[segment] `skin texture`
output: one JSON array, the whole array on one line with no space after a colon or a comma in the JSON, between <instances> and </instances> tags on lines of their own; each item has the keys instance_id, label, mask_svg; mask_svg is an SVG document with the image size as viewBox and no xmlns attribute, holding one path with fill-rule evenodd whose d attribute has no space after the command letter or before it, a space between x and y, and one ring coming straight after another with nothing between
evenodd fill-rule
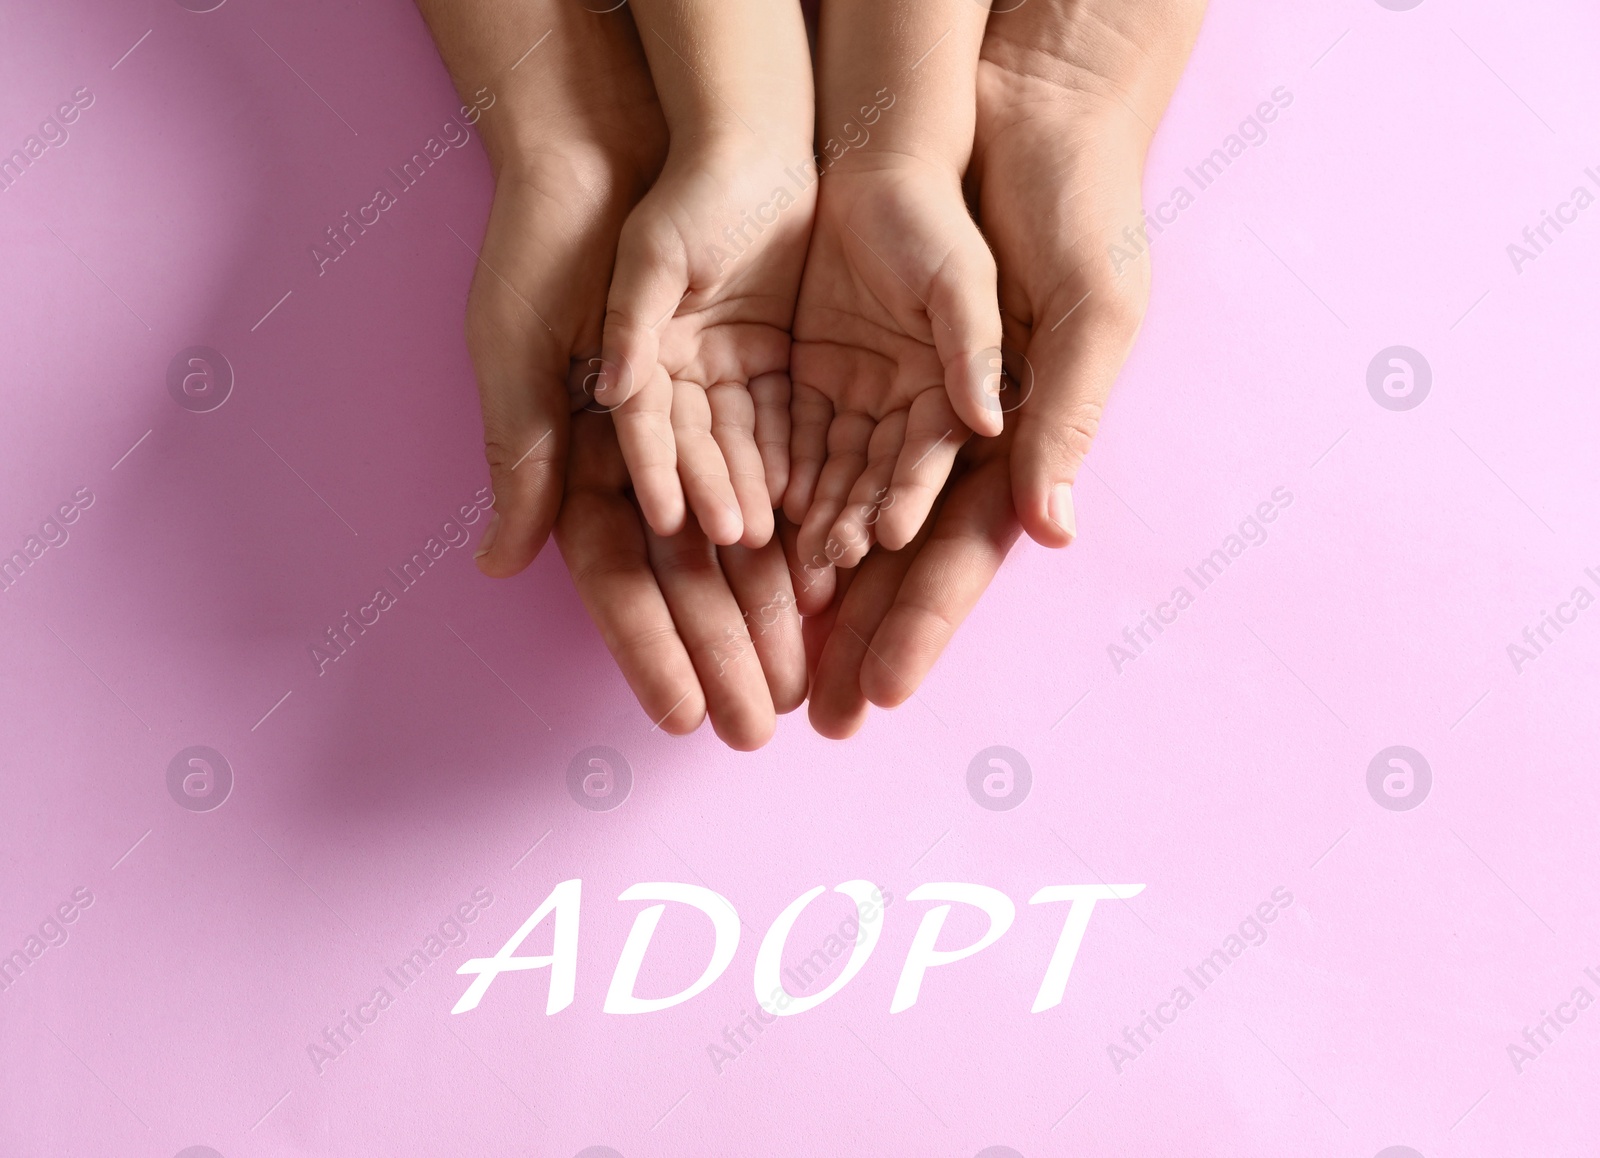
<instances>
[{"instance_id":1,"label":"skin texture","mask_svg":"<svg viewBox=\"0 0 1600 1158\"><path fill-rule=\"evenodd\" d=\"M810 688L812 725L827 736L847 737L864 723L870 703L890 708L911 697L1024 528L1040 542L1063 546L1073 534L1049 503L1058 483L1071 484L1143 311L1149 276L1142 262L1113 270L1108 247L1141 221L1138 190L1145 148L1185 61L1203 9L1196 0L1037 0L991 19L975 76L975 143L965 189L994 246L1008 348L1027 355L1021 369L987 385L1006 430L998 437L973 440L954 455L948 479L896 552L877 545L852 571L808 562L797 526L779 519L777 541L759 549L712 545L693 520L665 539L646 526L610 419L579 412L596 380L609 273L624 219L655 178L666 149L666 129L628 12L599 17L554 0L420 1L466 100L488 85L496 97L478 124L496 172L496 200L468 304L468 340L478 374L498 515L478 563L488 574L513 574L532 560L568 490L556 535L580 593L648 715L669 733L691 732L708 714L718 735L736 748L756 747L772 734L774 715L796 707ZM517 53L551 30L565 47L536 70L509 70Z\"/></svg>"},{"instance_id":2,"label":"skin texture","mask_svg":"<svg viewBox=\"0 0 1600 1158\"><path fill-rule=\"evenodd\" d=\"M708 715L717 734L735 749L756 748L771 737L775 713L791 711L805 699L806 676L799 621L780 547L714 549L693 521L668 539L647 531L632 495L611 418L585 409L597 370L611 265L624 221L660 168L667 132L628 11L596 15L571 4L489 0L469 5L423 0L423 11L462 94L488 87L496 96L478 123L496 175L495 198L467 306L467 340L479 381L497 519L479 547L479 568L494 577L515 574L533 560L554 522L559 545L585 604L652 723L673 734L693 732ZM526 73L508 66L546 33L563 48Z\"/></svg>"},{"instance_id":3,"label":"skin texture","mask_svg":"<svg viewBox=\"0 0 1600 1158\"><path fill-rule=\"evenodd\" d=\"M996 255L1008 350L1026 353L1018 373L1008 374L999 399L1007 430L999 440L975 440L963 450L927 525L904 551L873 550L853 572L807 570L800 555L790 564L809 581L796 588L807 623L811 723L823 735L843 739L863 726L870 704L893 708L912 696L1023 530L1043 545L1065 546L1075 533L1069 490L1100 420L1110 388L1142 321L1149 284L1148 258L1114 271L1108 248L1142 220L1140 186L1145 150L1185 63L1204 9L1194 0L1103 0L1055 4L1035 0L1014 11L991 16L978 73L976 145L966 184ZM1064 520L1050 498L1063 483L1069 488Z\"/></svg>"},{"instance_id":4,"label":"skin texture","mask_svg":"<svg viewBox=\"0 0 1600 1158\"><path fill-rule=\"evenodd\" d=\"M1013 488L1015 508L1026 532L1043 546L1064 547L1077 534L1070 489L1098 427L1111 389L1143 321L1150 285L1149 247L1119 269L1111 247L1129 247L1124 229L1144 230L1141 185L1147 148L1186 63L1205 6L1196 0L1094 0L1084 3L1031 4L991 17L978 74L978 132L967 187L998 262L1006 348L1023 396L1014 415Z\"/></svg>"},{"instance_id":5,"label":"skin texture","mask_svg":"<svg viewBox=\"0 0 1600 1158\"><path fill-rule=\"evenodd\" d=\"M624 220L659 171L666 149L666 129L632 22L625 11L601 15L558 0L487 0L465 5L448 0L422 0L420 5L461 94L487 90L494 98L477 123L495 173L495 195L466 306L466 339L478 382L495 513L478 547L478 566L488 576L507 577L525 569L544 544L561 503L570 410L584 402L583 384L601 350L601 327L612 262ZM511 66L542 37L547 37L520 66Z\"/></svg>"},{"instance_id":6,"label":"skin texture","mask_svg":"<svg viewBox=\"0 0 1600 1158\"><path fill-rule=\"evenodd\" d=\"M852 0L824 0L819 18L819 134L826 160L815 230L795 319L790 481L784 497L785 514L801 525L799 549L809 568L855 565L875 540L897 549L912 540L970 431L997 434L1002 423L990 391L1001 335L993 259L962 198L961 180L972 148L975 75L986 10L971 0L892 0L864 5Z\"/></svg>"},{"instance_id":7,"label":"skin texture","mask_svg":"<svg viewBox=\"0 0 1600 1158\"><path fill-rule=\"evenodd\" d=\"M629 491L628 474L610 418L586 412L574 416L566 496L556 528L556 539L587 609L652 723L672 735L694 732L709 713L715 733L733 749L756 749L772 738L776 714L791 712L806 698L807 680L800 621L781 545L776 539L759 548L713 545L693 522L673 537L659 537L647 525Z\"/></svg>"},{"instance_id":8,"label":"skin texture","mask_svg":"<svg viewBox=\"0 0 1600 1158\"><path fill-rule=\"evenodd\" d=\"M812 116L810 55L798 6L757 0L636 0L633 6L669 125L671 144L662 176L627 220L620 239L605 323L602 371L595 397L614 412L621 448L646 519L658 534L675 534L684 524L687 506L713 543L758 546L772 538L774 508L787 482L790 329L815 206L815 188L789 175L808 159Z\"/></svg>"}]
</instances>

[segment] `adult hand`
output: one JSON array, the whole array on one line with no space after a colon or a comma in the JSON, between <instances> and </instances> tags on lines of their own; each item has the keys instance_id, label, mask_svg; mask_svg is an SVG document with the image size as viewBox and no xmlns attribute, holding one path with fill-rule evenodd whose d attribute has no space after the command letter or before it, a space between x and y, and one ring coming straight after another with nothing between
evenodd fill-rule
<instances>
[{"instance_id":1,"label":"adult hand","mask_svg":"<svg viewBox=\"0 0 1600 1158\"><path fill-rule=\"evenodd\" d=\"M467 302L466 337L478 380L495 511L478 549L480 570L494 577L512 576L531 563L548 536L559 508L567 451L569 410L586 402L585 383L597 376L606 299L621 226L659 171L667 148L666 127L629 11L594 13L569 0L418 0L459 90L474 109L495 176L495 195Z\"/></svg>"},{"instance_id":2,"label":"adult hand","mask_svg":"<svg viewBox=\"0 0 1600 1158\"><path fill-rule=\"evenodd\" d=\"M1021 380L1023 397L1014 416L1013 491L1017 515L1030 536L1046 546L1064 547L1077 534L1071 488L1100 421L1111 388L1144 317L1151 275L1140 191L1146 150L1187 59L1204 10L1204 0L1036 0L1008 12L994 12L987 27L979 68L975 152L966 185L996 259L1007 350L1025 355L1006 359Z\"/></svg>"},{"instance_id":3,"label":"adult hand","mask_svg":"<svg viewBox=\"0 0 1600 1158\"><path fill-rule=\"evenodd\" d=\"M574 415L565 496L555 531L557 542L585 604L640 703L655 725L672 734L692 733L709 713L715 733L731 747L747 751L761 746L774 734L775 714L791 712L806 698L807 676L800 621L782 546L775 538L759 548L713 545L692 517L681 532L665 539L649 529L629 488L629 476L610 416L584 411Z\"/></svg>"},{"instance_id":4,"label":"adult hand","mask_svg":"<svg viewBox=\"0 0 1600 1158\"><path fill-rule=\"evenodd\" d=\"M809 715L812 726L824 736L842 740L864 724L870 703L885 708L898 706L913 694L992 579L1020 533L1011 499L1011 431L996 438L971 440L962 450L927 523L912 542L897 552L875 547L854 570L828 569L810 573L811 585L796 590L805 623L808 665L812 670ZM801 574L798 556L791 557L791 567ZM794 534L784 535L793 552Z\"/></svg>"},{"instance_id":5,"label":"adult hand","mask_svg":"<svg viewBox=\"0 0 1600 1158\"><path fill-rule=\"evenodd\" d=\"M978 73L977 133L966 185L997 262L1007 350L1008 379L1001 394L1006 434L965 446L925 530L900 552L872 551L854 573L811 570L799 594L812 673L810 718L819 733L842 739L861 727L871 704L892 708L911 696L995 574L1022 529L1045 546L1064 546L1077 534L1070 488L1098 426L1108 393L1142 321L1149 285L1148 245L1128 261L1112 247L1130 248L1124 229L1144 230L1140 188L1145 150L1180 74L1203 13L1203 0L1102 0L1068 3L1035 0L1019 9L990 15Z\"/></svg>"}]
</instances>

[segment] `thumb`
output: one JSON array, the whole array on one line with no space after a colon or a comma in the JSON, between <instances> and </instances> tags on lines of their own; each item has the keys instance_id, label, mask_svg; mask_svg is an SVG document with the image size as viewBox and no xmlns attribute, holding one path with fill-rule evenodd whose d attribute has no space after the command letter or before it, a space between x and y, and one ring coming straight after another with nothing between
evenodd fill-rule
<instances>
[{"instance_id":1,"label":"thumb","mask_svg":"<svg viewBox=\"0 0 1600 1158\"><path fill-rule=\"evenodd\" d=\"M620 235L603 330L600 375L595 391L596 402L615 410L650 382L658 359L660 327L670 318L688 290L687 258L677 233L647 205L641 204L629 217Z\"/></svg>"},{"instance_id":2,"label":"thumb","mask_svg":"<svg viewBox=\"0 0 1600 1158\"><path fill-rule=\"evenodd\" d=\"M944 368L945 388L956 413L974 432L991 437L1000 434L1003 424L1000 400L1002 326L998 307L996 262L975 224L968 217L964 223L965 236L942 263L930 286L928 305L934 344Z\"/></svg>"},{"instance_id":3,"label":"thumb","mask_svg":"<svg viewBox=\"0 0 1600 1158\"><path fill-rule=\"evenodd\" d=\"M568 360L551 339L537 344L543 348L529 361L507 356L512 348L504 340L484 334L481 313L468 303L468 346L477 372L486 452L495 507L476 552L478 568L489 576L504 578L520 572L537 556L552 529L561 500L568 427L567 372Z\"/></svg>"},{"instance_id":4,"label":"thumb","mask_svg":"<svg viewBox=\"0 0 1600 1158\"><path fill-rule=\"evenodd\" d=\"M1141 292L1120 287L1086 289L1072 281L1035 315L1035 328L1028 347L1024 397L1017 411L1016 437L1012 453L1012 481L1015 510L1026 532L1043 546L1066 547L1077 535L1072 488L1096 432L1113 384L1137 335L1145 307Z\"/></svg>"}]
</instances>

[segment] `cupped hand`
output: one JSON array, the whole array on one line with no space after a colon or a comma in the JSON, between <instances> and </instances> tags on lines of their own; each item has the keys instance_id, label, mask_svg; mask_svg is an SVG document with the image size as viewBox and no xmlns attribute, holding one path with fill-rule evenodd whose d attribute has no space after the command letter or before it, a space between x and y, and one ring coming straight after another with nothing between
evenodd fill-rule
<instances>
[{"instance_id":1,"label":"cupped hand","mask_svg":"<svg viewBox=\"0 0 1600 1158\"><path fill-rule=\"evenodd\" d=\"M800 525L798 553L812 576L832 565L853 567L876 540L896 549L908 543L921 527L961 447L973 430L993 436L1002 428L994 392L1001 334L993 259L963 200L957 173L921 158L881 152L823 176L816 224L795 318L790 480L783 500L787 517Z\"/></svg>"},{"instance_id":2,"label":"cupped hand","mask_svg":"<svg viewBox=\"0 0 1600 1158\"><path fill-rule=\"evenodd\" d=\"M796 591L805 622L808 667L811 671L809 716L812 726L824 736L841 740L855 733L865 721L871 705L893 708L912 696L999 569L1020 532L1011 501L1010 431L997 438L972 440L963 448L926 524L909 544L894 552L876 546L853 571L831 571ZM790 569L799 573L800 559L791 556Z\"/></svg>"},{"instance_id":3,"label":"cupped hand","mask_svg":"<svg viewBox=\"0 0 1600 1158\"><path fill-rule=\"evenodd\" d=\"M991 16L978 69L976 141L966 184L999 266L999 296L1005 330L1008 369L1015 367L1022 397L1008 425L1015 425L1012 465L1015 510L1028 535L1045 546L1063 547L1077 535L1072 486L1101 420L1110 391L1142 324L1150 286L1149 240L1142 207L1141 186L1146 149L1183 67L1204 7L1200 0L1089 0L1071 7L1032 5Z\"/></svg>"},{"instance_id":4,"label":"cupped hand","mask_svg":"<svg viewBox=\"0 0 1600 1158\"><path fill-rule=\"evenodd\" d=\"M996 403L1006 417L1004 435L964 447L927 526L901 551L873 550L854 572L806 572L803 555L791 562L809 580L797 589L806 629L811 680L810 719L820 733L841 739L860 729L872 704L892 708L910 698L991 580L1023 529L1044 545L1063 546L1076 534L1070 488L1143 316L1149 285L1148 244L1130 244L1144 230L1140 186L1145 150L1179 76L1203 13L1203 0L1089 0L1070 6L1032 5L990 17L979 68L976 142L966 181L996 258L1008 353Z\"/></svg>"},{"instance_id":5,"label":"cupped hand","mask_svg":"<svg viewBox=\"0 0 1600 1158\"><path fill-rule=\"evenodd\" d=\"M480 570L496 578L516 574L529 564L547 539L560 505L570 410L584 401L581 387L600 353L605 301L613 258L624 221L658 172L666 151L666 129L631 18L626 11L598 14L563 5L554 31L526 6L501 3L495 13L508 27L495 40L521 35L530 44L549 31L536 68L500 76L479 122L495 171L495 194L467 302L466 337L478 382L495 513L478 549ZM453 26L459 14L427 12L453 70L484 55L481 29Z\"/></svg>"},{"instance_id":6,"label":"cupped hand","mask_svg":"<svg viewBox=\"0 0 1600 1158\"><path fill-rule=\"evenodd\" d=\"M790 331L815 203L815 187L794 171L808 151L796 146L787 159L742 127L733 129L736 139L673 146L660 179L632 213L623 228L607 308L602 369L594 398L612 410L622 451L645 519L657 534L674 535L684 526L688 511L714 544L760 546L773 536L773 513L788 479Z\"/></svg>"},{"instance_id":7,"label":"cupped hand","mask_svg":"<svg viewBox=\"0 0 1600 1158\"><path fill-rule=\"evenodd\" d=\"M660 537L645 522L629 490L629 476L610 417L585 411L573 415L565 494L555 537L582 599L639 702L655 726L675 735L694 731L708 714L718 737L737 750L760 748L775 732L775 715L790 712L806 698L807 672L797 605L781 543L774 540L759 548L712 544L691 518L675 536Z\"/></svg>"}]
</instances>

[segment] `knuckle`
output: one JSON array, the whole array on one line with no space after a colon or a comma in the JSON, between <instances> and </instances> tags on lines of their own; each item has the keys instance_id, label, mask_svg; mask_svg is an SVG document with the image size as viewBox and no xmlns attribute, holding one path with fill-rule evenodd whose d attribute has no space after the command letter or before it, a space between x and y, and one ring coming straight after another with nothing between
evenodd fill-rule
<instances>
[{"instance_id":1,"label":"knuckle","mask_svg":"<svg viewBox=\"0 0 1600 1158\"><path fill-rule=\"evenodd\" d=\"M1103 329L1120 338L1131 339L1142 324L1148 304L1149 290L1147 279L1105 277L1090 287L1091 295L1086 304L1086 323Z\"/></svg>"},{"instance_id":2,"label":"knuckle","mask_svg":"<svg viewBox=\"0 0 1600 1158\"><path fill-rule=\"evenodd\" d=\"M1094 399L1074 403L1050 421L1035 428L1035 437L1040 450L1050 459L1066 464L1074 478L1078 467L1084 460L1098 432L1104 412L1104 404Z\"/></svg>"}]
</instances>

